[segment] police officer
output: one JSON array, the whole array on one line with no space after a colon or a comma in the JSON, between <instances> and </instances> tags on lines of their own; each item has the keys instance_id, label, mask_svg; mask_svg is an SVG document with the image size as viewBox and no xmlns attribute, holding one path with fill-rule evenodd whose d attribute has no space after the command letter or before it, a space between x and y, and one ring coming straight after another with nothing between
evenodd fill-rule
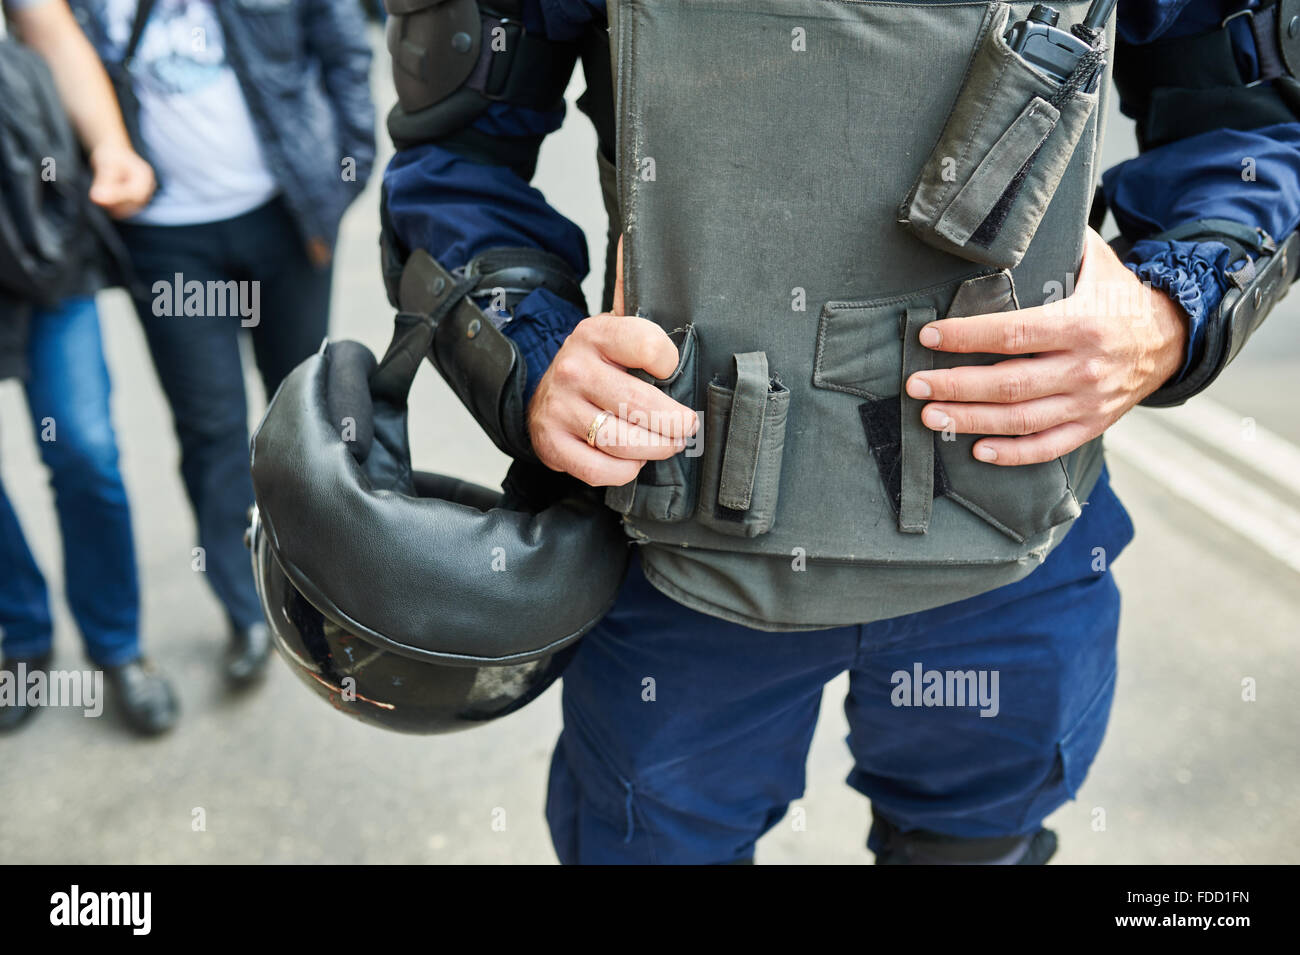
<instances>
[{"instance_id":1,"label":"police officer","mask_svg":"<svg viewBox=\"0 0 1300 955\"><path fill-rule=\"evenodd\" d=\"M756 478L737 496L724 484L744 449L765 455L761 416L804 376L756 359L768 330L745 339L744 316L727 318L734 354L699 357L729 401L720 489L695 472L701 506L651 515L635 504L698 429L703 396L672 390L692 337L624 312L621 272L595 316L540 283L503 308L484 293L475 298L524 357L530 450L543 464L597 487L642 489L605 498L624 515L637 552L615 607L581 642L564 676L564 729L551 762L547 817L562 862L734 863L752 861L755 843L799 796L823 685L847 670L852 785L872 802L869 846L882 863L1027 864L1047 862L1057 842L1042 820L1076 793L1101 744L1114 691L1119 595L1108 568L1134 532L1108 481L1095 439L1136 404L1175 405L1210 384L1295 274L1293 232L1300 221L1300 128L1295 73L1300 12L1289 0L1243 6L1239 0L1122 0L1112 55L1123 109L1137 120L1142 154L1105 172L1102 192L1125 237L1112 248L1058 201L1041 228L1084 237L1067 310L1018 286L966 309L907 308L901 394L880 396L834 374L818 352L813 385L858 395L871 456L845 464L853 476L879 465L882 488L855 499L818 498L828 541L869 505L898 520L898 538L939 527L978 514L1023 548L1000 579L976 570L935 585L934 560L858 565L847 559L863 539L831 541L843 552L796 582L788 559L771 560L814 526L783 491L775 523L752 524ZM579 105L596 123L611 220L607 277L625 262L618 242L628 169L615 196L616 134L602 0L388 2L399 104L388 120L398 151L385 175L384 225L395 262L423 249L454 275L488 248L541 249L561 259L577 281L589 271L584 234L529 185L541 139L560 125L570 67L581 57L589 86ZM1067 461L1051 517L1020 526L958 486L973 472L985 483L1028 481ZM999 675L996 717L970 706L932 705L911 674L943 696L926 675L975 671ZM923 428L956 440L909 458L919 445L910 406ZM784 433L791 447L821 426L811 416ZM637 257L654 292L653 235ZM712 222L713 235L754 229L755 222ZM818 340L838 315L858 312L828 304ZM919 241L909 254L921 265L938 260ZM1050 105L1066 125L1075 100ZM1070 189L1092 188L1086 162ZM691 274L656 276L693 289ZM707 349L711 329L697 316L699 342ZM860 453L831 439L829 455ZM740 398L754 381L757 412ZM912 246L891 233L889 253ZM1243 156L1264 173L1243 177ZM912 95L883 85L877 97ZM752 434L736 423L756 414Z\"/></svg>"}]
</instances>

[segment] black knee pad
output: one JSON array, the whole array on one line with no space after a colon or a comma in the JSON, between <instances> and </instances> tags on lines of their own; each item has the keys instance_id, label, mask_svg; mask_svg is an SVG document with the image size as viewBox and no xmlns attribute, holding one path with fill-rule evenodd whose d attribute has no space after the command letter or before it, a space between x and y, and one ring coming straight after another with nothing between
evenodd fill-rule
<instances>
[{"instance_id":1,"label":"black knee pad","mask_svg":"<svg viewBox=\"0 0 1300 955\"><path fill-rule=\"evenodd\" d=\"M873 821L867 845L875 854L877 864L924 865L977 865L1000 864L1035 865L1046 864L1056 851L1057 839L1053 831L1043 828L1032 834L1023 836L976 838L960 838L924 830L901 831L894 823L877 813L873 813Z\"/></svg>"}]
</instances>

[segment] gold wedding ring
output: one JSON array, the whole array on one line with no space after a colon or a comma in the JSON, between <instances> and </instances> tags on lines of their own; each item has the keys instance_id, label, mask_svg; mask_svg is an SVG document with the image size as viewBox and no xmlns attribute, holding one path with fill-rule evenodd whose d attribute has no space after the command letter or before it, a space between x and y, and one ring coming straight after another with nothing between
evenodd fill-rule
<instances>
[{"instance_id":1,"label":"gold wedding ring","mask_svg":"<svg viewBox=\"0 0 1300 955\"><path fill-rule=\"evenodd\" d=\"M595 447L596 437L599 430L611 413L607 411L601 410L594 418L588 429L586 439L589 446Z\"/></svg>"}]
</instances>

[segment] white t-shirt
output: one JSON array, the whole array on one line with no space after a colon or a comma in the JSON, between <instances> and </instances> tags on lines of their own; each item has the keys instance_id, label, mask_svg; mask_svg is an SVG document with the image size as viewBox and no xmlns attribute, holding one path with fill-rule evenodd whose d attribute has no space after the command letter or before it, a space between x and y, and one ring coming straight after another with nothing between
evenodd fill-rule
<instances>
[{"instance_id":1,"label":"white t-shirt","mask_svg":"<svg viewBox=\"0 0 1300 955\"><path fill-rule=\"evenodd\" d=\"M223 32L209 0L157 0L145 25L132 68L140 110L141 135L150 161L154 164L161 185L149 205L129 221L162 225L194 224L228 219L259 207L278 192L278 186L266 164L251 117L236 76L225 56ZM105 31L120 56L129 38L137 0L107 0Z\"/></svg>"}]
</instances>

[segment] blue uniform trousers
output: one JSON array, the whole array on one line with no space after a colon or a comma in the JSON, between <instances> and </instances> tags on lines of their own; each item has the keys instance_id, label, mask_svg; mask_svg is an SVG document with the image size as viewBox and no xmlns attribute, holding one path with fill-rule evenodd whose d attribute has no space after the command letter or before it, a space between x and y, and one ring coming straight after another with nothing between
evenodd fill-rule
<instances>
[{"instance_id":1,"label":"blue uniform trousers","mask_svg":"<svg viewBox=\"0 0 1300 955\"><path fill-rule=\"evenodd\" d=\"M1041 567L1016 584L931 610L863 625L796 633L767 633L687 610L649 585L635 560L614 609L581 643L563 679L564 729L553 755L546 811L557 853L564 863L728 863L752 857L756 840L778 822L804 790L806 758L826 683L847 670L850 675L846 709L854 767L847 782L871 800L873 810L905 832L919 829L965 839L1027 835L1077 791L1102 741L1114 690L1119 596L1109 565L1132 538L1132 524L1103 474L1081 516ZM852 820L844 820L845 838L856 838Z\"/></svg>"}]
</instances>

